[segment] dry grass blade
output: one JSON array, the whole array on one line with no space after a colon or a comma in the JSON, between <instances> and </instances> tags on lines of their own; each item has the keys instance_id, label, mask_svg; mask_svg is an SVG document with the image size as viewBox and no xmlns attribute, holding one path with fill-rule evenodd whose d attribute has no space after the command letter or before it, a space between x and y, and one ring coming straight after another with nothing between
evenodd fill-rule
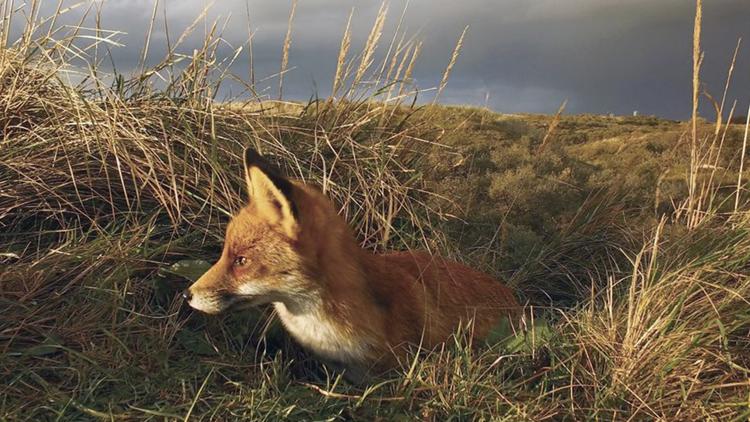
<instances>
[{"instance_id":1,"label":"dry grass blade","mask_svg":"<svg viewBox=\"0 0 750 422\"><path fill-rule=\"evenodd\" d=\"M379 41L382 35L384 25L386 20L388 9L387 2L382 2L372 27L367 39L361 56L360 63L356 71L352 84L353 88L359 85L366 73L370 68L373 62L373 57Z\"/></svg>"},{"instance_id":2,"label":"dry grass blade","mask_svg":"<svg viewBox=\"0 0 750 422\"><path fill-rule=\"evenodd\" d=\"M153 8L151 17L149 21L149 27L147 32L146 37L142 51L140 61L140 71L141 75L144 72L147 55L149 50L149 46L151 41L153 29L154 24L156 20L156 16L158 9L159 1L155 0Z\"/></svg>"},{"instance_id":3,"label":"dry grass blade","mask_svg":"<svg viewBox=\"0 0 750 422\"><path fill-rule=\"evenodd\" d=\"M415 63L416 63L418 58L421 51L422 43L417 41L412 51L411 57L409 61L401 81L398 92L400 97L404 95L406 91L405 90L407 85L411 79Z\"/></svg>"},{"instance_id":4,"label":"dry grass blade","mask_svg":"<svg viewBox=\"0 0 750 422\"><path fill-rule=\"evenodd\" d=\"M336 65L336 69L332 86L331 97L333 100L336 96L340 87L344 83L345 73L345 68L347 61L347 57L351 42L351 22L354 11L353 8L349 14L344 32L342 38Z\"/></svg>"},{"instance_id":5,"label":"dry grass blade","mask_svg":"<svg viewBox=\"0 0 750 422\"><path fill-rule=\"evenodd\" d=\"M688 204L687 208L688 218L693 218L693 212L696 206L697 199L696 190L698 167L698 149L699 145L698 134L698 113L700 89L700 72L703 59L703 53L701 49L702 7L702 0L696 0L696 8L694 24L693 43L692 91L692 108L690 146L691 161L688 179Z\"/></svg>"},{"instance_id":6,"label":"dry grass blade","mask_svg":"<svg viewBox=\"0 0 750 422\"><path fill-rule=\"evenodd\" d=\"M716 125L715 130L715 134L717 137L721 129L724 109L725 103L729 88L736 62L737 57L741 44L743 38L739 37L730 64L728 71L728 75L726 81L720 105L718 108Z\"/></svg>"},{"instance_id":7,"label":"dry grass blade","mask_svg":"<svg viewBox=\"0 0 750 422\"><path fill-rule=\"evenodd\" d=\"M738 212L739 208L740 194L742 179L743 172L744 168L744 161L747 149L748 131L750 127L750 106L749 106L746 120L743 140L740 158L740 166L738 172L737 184L736 189L734 207L734 213Z\"/></svg>"},{"instance_id":8,"label":"dry grass blade","mask_svg":"<svg viewBox=\"0 0 750 422\"><path fill-rule=\"evenodd\" d=\"M553 135L560 121L560 117L564 111L567 104L567 98L561 104L557 111L553 117L543 138L538 148L538 152L542 152Z\"/></svg>"},{"instance_id":9,"label":"dry grass blade","mask_svg":"<svg viewBox=\"0 0 750 422\"><path fill-rule=\"evenodd\" d=\"M463 45L464 39L468 30L469 26L467 25L463 30L456 44L452 53L451 58L443 73L441 81L438 87L437 91L433 100L433 104L436 104L447 83L450 76L452 70L458 58L461 49Z\"/></svg>"},{"instance_id":10,"label":"dry grass blade","mask_svg":"<svg viewBox=\"0 0 750 422\"><path fill-rule=\"evenodd\" d=\"M399 20L397 24L385 55L382 61L380 69L377 74L377 80L379 81L383 79L385 70L394 48L396 46L396 51L398 51L405 34L401 34L401 41L396 45L396 41L399 36L409 5L409 0L407 0L404 5ZM397 78L390 78L387 74L385 77L385 81L397 80ZM391 68L389 69L389 73L391 72L395 58L394 56L391 61Z\"/></svg>"},{"instance_id":11,"label":"dry grass blade","mask_svg":"<svg viewBox=\"0 0 750 422\"><path fill-rule=\"evenodd\" d=\"M279 75L279 93L278 98L281 102L283 98L283 79L287 69L290 49L294 16L296 11L298 0L293 0L288 20L287 29L282 49L282 54L281 65Z\"/></svg>"},{"instance_id":12,"label":"dry grass blade","mask_svg":"<svg viewBox=\"0 0 750 422\"><path fill-rule=\"evenodd\" d=\"M255 70L253 50L253 44L254 32L251 27L251 16L250 11L249 0L245 1L246 11L247 24L248 40L247 39L248 46L248 64L249 80L250 86L255 87Z\"/></svg>"}]
</instances>

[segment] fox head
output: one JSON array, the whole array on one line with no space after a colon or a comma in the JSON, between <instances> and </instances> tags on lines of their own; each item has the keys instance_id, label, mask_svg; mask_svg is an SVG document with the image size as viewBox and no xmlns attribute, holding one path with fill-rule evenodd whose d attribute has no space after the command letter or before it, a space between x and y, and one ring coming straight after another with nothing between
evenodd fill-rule
<instances>
[{"instance_id":1,"label":"fox head","mask_svg":"<svg viewBox=\"0 0 750 422\"><path fill-rule=\"evenodd\" d=\"M245 178L249 195L249 203L235 215L227 226L223 251L218 261L201 277L184 292L183 296L194 309L211 314L218 313L235 304L259 305L274 302L291 302L314 293L318 287L312 277L308 276L311 267L304 257L305 240L301 238L302 226L297 202L308 193L304 185L299 185L281 176L254 150L246 149L244 156Z\"/></svg>"}]
</instances>

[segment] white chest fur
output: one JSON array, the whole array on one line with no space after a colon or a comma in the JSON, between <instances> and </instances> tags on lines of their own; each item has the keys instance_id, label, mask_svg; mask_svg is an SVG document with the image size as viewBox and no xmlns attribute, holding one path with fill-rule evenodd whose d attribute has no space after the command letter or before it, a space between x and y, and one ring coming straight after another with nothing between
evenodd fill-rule
<instances>
[{"instance_id":1,"label":"white chest fur","mask_svg":"<svg viewBox=\"0 0 750 422\"><path fill-rule=\"evenodd\" d=\"M323 358L344 363L364 363L371 357L372 350L367 341L343 326L332 321L317 307L312 307L304 312L296 313L291 313L283 303L275 302L274 306L284 326L301 345L309 349Z\"/></svg>"}]
</instances>

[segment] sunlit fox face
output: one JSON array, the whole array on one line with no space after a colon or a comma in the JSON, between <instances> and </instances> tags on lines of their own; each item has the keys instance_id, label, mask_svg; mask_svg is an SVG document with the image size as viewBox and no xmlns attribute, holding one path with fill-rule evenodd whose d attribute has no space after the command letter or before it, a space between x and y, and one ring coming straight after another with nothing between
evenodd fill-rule
<instances>
[{"instance_id":1,"label":"sunlit fox face","mask_svg":"<svg viewBox=\"0 0 750 422\"><path fill-rule=\"evenodd\" d=\"M237 303L256 305L286 300L304 294L309 288L302 262L295 248L299 228L293 199L295 187L290 182L272 173L254 151L250 150L245 155L246 177L251 202L235 216L227 227L224 246L220 259L183 294L192 308L211 314L218 313Z\"/></svg>"}]
</instances>

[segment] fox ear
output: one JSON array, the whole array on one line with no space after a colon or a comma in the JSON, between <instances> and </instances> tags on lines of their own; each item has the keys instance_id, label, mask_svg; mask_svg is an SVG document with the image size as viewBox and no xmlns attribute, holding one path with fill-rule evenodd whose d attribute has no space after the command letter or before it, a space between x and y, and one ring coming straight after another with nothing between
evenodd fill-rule
<instances>
[{"instance_id":1,"label":"fox ear","mask_svg":"<svg viewBox=\"0 0 750 422\"><path fill-rule=\"evenodd\" d=\"M247 148L244 153L245 178L250 202L254 203L261 215L273 224L278 224L289 237L296 238L298 226L297 221L297 209L294 202L294 186L289 180L282 176L255 150L251 148Z\"/></svg>"}]
</instances>

